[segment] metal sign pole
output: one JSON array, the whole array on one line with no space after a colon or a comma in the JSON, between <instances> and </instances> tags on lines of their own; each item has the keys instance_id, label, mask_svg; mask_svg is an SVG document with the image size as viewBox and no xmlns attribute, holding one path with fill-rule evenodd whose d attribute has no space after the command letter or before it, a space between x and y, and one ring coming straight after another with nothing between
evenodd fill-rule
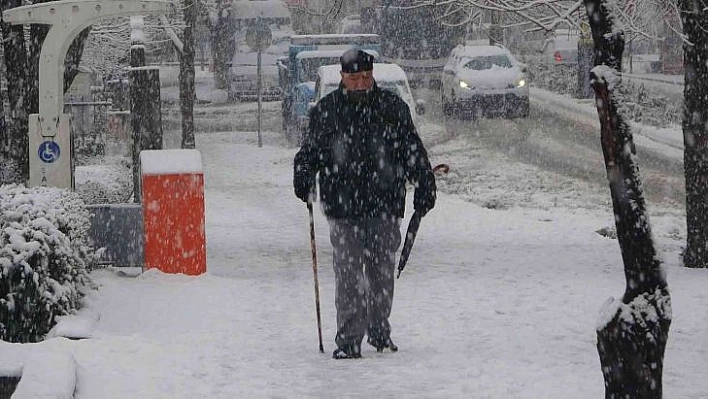
<instances>
[{"instance_id":1,"label":"metal sign pole","mask_svg":"<svg viewBox=\"0 0 708 399\"><path fill-rule=\"evenodd\" d=\"M272 39L272 33L267 25L262 23L259 16L257 23L246 31L246 41L252 51L257 51L257 99L258 141L258 147L262 147L262 64L262 50L267 48L270 46Z\"/></svg>"},{"instance_id":2,"label":"metal sign pole","mask_svg":"<svg viewBox=\"0 0 708 399\"><path fill-rule=\"evenodd\" d=\"M262 147L262 136L261 129L262 117L261 113L262 99L262 81L261 58L261 51L260 46L257 52L257 101L258 103L257 108L258 130L258 148Z\"/></svg>"}]
</instances>

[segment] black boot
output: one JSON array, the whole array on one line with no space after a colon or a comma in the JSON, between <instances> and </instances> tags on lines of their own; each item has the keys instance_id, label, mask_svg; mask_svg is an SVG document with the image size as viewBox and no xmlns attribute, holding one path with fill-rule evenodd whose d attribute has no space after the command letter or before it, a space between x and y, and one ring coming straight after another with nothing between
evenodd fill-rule
<instances>
[{"instance_id":1,"label":"black boot","mask_svg":"<svg viewBox=\"0 0 708 399\"><path fill-rule=\"evenodd\" d=\"M372 339L370 336L367 340L368 343L376 348L377 352L382 353L387 347L392 352L398 352L398 347L391 341L390 337L383 339Z\"/></svg>"},{"instance_id":2,"label":"black boot","mask_svg":"<svg viewBox=\"0 0 708 399\"><path fill-rule=\"evenodd\" d=\"M350 359L361 358L361 354L360 345L356 344L352 344L348 345L343 345L334 350L332 358L336 359Z\"/></svg>"}]
</instances>

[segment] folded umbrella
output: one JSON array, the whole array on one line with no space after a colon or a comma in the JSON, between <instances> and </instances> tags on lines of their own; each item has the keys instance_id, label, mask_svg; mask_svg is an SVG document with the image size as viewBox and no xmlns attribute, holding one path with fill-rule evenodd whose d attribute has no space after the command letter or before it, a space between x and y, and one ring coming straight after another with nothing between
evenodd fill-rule
<instances>
[{"instance_id":1,"label":"folded umbrella","mask_svg":"<svg viewBox=\"0 0 708 399\"><path fill-rule=\"evenodd\" d=\"M401 273L405 267L414 243L423 215L416 211L412 216L407 229L406 236L401 254L399 260L397 279L400 278ZM434 173L442 172L443 173L448 173L450 168L448 164L439 164L432 169Z\"/></svg>"},{"instance_id":2,"label":"folded umbrella","mask_svg":"<svg viewBox=\"0 0 708 399\"><path fill-rule=\"evenodd\" d=\"M422 217L420 213L416 211L412 216L407 229L406 236L402 251L399 259L398 272L397 278L399 278L406 264L413 246L417 233Z\"/></svg>"}]
</instances>

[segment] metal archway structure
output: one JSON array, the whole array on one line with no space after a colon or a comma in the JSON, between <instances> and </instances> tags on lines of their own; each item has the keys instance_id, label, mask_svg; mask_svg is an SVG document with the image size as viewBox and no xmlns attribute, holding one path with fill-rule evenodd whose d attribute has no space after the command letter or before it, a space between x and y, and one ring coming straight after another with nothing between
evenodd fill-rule
<instances>
[{"instance_id":1,"label":"metal archway structure","mask_svg":"<svg viewBox=\"0 0 708 399\"><path fill-rule=\"evenodd\" d=\"M101 19L132 15L165 14L173 10L174 6L171 2L163 0L63 0L13 8L3 13L4 21L11 24L43 24L51 26L40 53L39 78L39 113L29 115L29 132L30 186L49 186L73 189L72 160L70 130L71 123L70 114L63 114L63 91L64 59L71 43L81 31ZM54 149L50 155L45 152L49 149Z\"/></svg>"}]
</instances>

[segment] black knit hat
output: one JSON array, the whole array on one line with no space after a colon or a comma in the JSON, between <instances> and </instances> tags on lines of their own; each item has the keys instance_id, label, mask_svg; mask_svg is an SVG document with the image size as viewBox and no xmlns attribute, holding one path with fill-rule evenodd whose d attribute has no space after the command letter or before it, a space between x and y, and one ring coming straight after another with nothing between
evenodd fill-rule
<instances>
[{"instance_id":1,"label":"black knit hat","mask_svg":"<svg viewBox=\"0 0 708 399\"><path fill-rule=\"evenodd\" d=\"M360 49L349 49L343 53L340 59L341 66L344 73L355 73L363 71L369 71L373 70L374 56Z\"/></svg>"}]
</instances>

